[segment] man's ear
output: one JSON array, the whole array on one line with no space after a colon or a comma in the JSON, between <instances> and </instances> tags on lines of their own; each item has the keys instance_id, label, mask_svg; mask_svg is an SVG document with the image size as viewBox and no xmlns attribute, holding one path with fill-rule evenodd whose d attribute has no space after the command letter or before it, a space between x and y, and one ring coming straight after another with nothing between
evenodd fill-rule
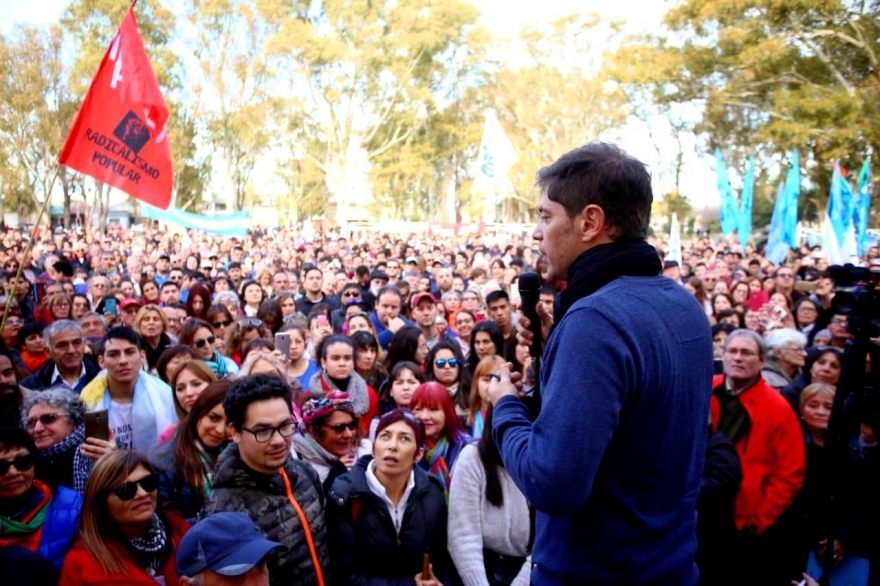
<instances>
[{"instance_id":1,"label":"man's ear","mask_svg":"<svg viewBox=\"0 0 880 586\"><path fill-rule=\"evenodd\" d=\"M105 368L104 359L104 358L103 354L99 354L97 357L99 367L103 369Z\"/></svg>"},{"instance_id":2,"label":"man's ear","mask_svg":"<svg viewBox=\"0 0 880 586\"><path fill-rule=\"evenodd\" d=\"M591 204L586 206L577 219L575 225L578 230L581 241L586 243L600 240L605 232L606 222L605 212L601 207L595 204Z\"/></svg>"},{"instance_id":3,"label":"man's ear","mask_svg":"<svg viewBox=\"0 0 880 586\"><path fill-rule=\"evenodd\" d=\"M231 429L231 434L230 432L231 439L236 445L240 444L241 440L241 434L239 430L233 425L232 425L230 429Z\"/></svg>"}]
</instances>

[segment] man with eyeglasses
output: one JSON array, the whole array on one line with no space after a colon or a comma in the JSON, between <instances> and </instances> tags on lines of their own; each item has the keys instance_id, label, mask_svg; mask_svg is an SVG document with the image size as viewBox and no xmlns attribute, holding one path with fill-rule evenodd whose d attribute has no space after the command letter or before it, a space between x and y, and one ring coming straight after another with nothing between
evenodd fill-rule
<instances>
[{"instance_id":1,"label":"man with eyeglasses","mask_svg":"<svg viewBox=\"0 0 880 586\"><path fill-rule=\"evenodd\" d=\"M797 417L785 398L762 379L762 371L766 363L767 347L761 336L750 330L739 329L731 333L725 342L722 360L724 373L712 379L711 420L714 429L721 432L734 444L741 462L743 478L735 503L734 521L739 534L736 550L729 552L730 558L749 562L730 565L730 583L785 583L802 571L798 539L786 514L802 487L805 473L805 451L803 433Z\"/></svg>"},{"instance_id":2,"label":"man with eyeglasses","mask_svg":"<svg viewBox=\"0 0 880 586\"><path fill-rule=\"evenodd\" d=\"M21 381L21 386L30 391L45 391L55 389L66 389L78 394L97 376L101 369L91 358L85 355L85 342L82 328L76 322L69 320L57 320L47 327L43 333L51 358L34 373Z\"/></svg>"},{"instance_id":3,"label":"man with eyeglasses","mask_svg":"<svg viewBox=\"0 0 880 586\"><path fill-rule=\"evenodd\" d=\"M286 382L276 376L259 374L236 380L225 396L223 407L232 429L233 443L218 457L212 490L199 515L203 519L219 512L245 512L265 536L288 547L287 551L268 554L267 562L272 584L300 584L307 585L323 583L329 567L329 549L324 513L324 497L317 473L303 462L291 456L290 450L295 428L291 407L291 391Z\"/></svg>"},{"instance_id":4,"label":"man with eyeglasses","mask_svg":"<svg viewBox=\"0 0 880 586\"><path fill-rule=\"evenodd\" d=\"M105 276L98 275L91 278L88 287L88 296L93 307L97 308L102 300L108 295L109 291L110 283L109 279Z\"/></svg>"},{"instance_id":5,"label":"man with eyeglasses","mask_svg":"<svg viewBox=\"0 0 880 586\"><path fill-rule=\"evenodd\" d=\"M782 293L790 299L792 303L796 303L804 294L795 290L795 274L793 268L786 266L780 266L774 274L774 292Z\"/></svg>"}]
</instances>

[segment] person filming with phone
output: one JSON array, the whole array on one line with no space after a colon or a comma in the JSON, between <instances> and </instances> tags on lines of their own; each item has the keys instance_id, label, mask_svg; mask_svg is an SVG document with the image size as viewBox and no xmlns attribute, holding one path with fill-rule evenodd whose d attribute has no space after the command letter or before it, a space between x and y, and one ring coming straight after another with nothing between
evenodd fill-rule
<instances>
[{"instance_id":1,"label":"person filming with phone","mask_svg":"<svg viewBox=\"0 0 880 586\"><path fill-rule=\"evenodd\" d=\"M692 585L698 582L695 506L701 483L713 365L712 338L703 308L684 288L661 275L662 265L657 250L645 241L653 196L647 167L612 144L594 142L568 153L538 173L540 218L533 234L546 261L549 280L567 281L551 316L537 303L544 348L539 373L542 408L536 419L518 395L519 374L510 375L510 365L501 366L490 385L495 440L510 477L537 511L531 580L535 585L590 584L647 584ZM520 318L519 342L529 346L528 318Z\"/></svg>"}]
</instances>

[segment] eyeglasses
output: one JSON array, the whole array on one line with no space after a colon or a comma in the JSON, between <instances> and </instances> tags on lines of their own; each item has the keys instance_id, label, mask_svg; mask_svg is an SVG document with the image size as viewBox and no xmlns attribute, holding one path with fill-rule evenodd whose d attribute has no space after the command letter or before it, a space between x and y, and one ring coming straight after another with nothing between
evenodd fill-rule
<instances>
[{"instance_id":1,"label":"eyeglasses","mask_svg":"<svg viewBox=\"0 0 880 586\"><path fill-rule=\"evenodd\" d=\"M255 318L243 318L237 322L244 327L248 328L252 328L254 329L259 328L263 326L262 320Z\"/></svg>"},{"instance_id":2,"label":"eyeglasses","mask_svg":"<svg viewBox=\"0 0 880 586\"><path fill-rule=\"evenodd\" d=\"M46 413L37 417L26 419L26 426L27 430L32 431L36 426L37 422L41 423L44 427L53 424L61 417L69 417L65 414L55 413Z\"/></svg>"},{"instance_id":3,"label":"eyeglasses","mask_svg":"<svg viewBox=\"0 0 880 586\"><path fill-rule=\"evenodd\" d=\"M213 345L217 339L213 335L206 338L201 339L197 340L194 340L195 347L199 348L203 348L206 344Z\"/></svg>"},{"instance_id":4,"label":"eyeglasses","mask_svg":"<svg viewBox=\"0 0 880 586\"><path fill-rule=\"evenodd\" d=\"M845 325L848 323L848 319L844 317L835 317L830 320L831 325L832 324L838 325L842 324Z\"/></svg>"},{"instance_id":5,"label":"eyeglasses","mask_svg":"<svg viewBox=\"0 0 880 586\"><path fill-rule=\"evenodd\" d=\"M359 424L356 420L352 420L351 422L347 423L343 423L335 425L325 425L324 427L332 430L336 435L341 435L346 429L353 432L357 429Z\"/></svg>"},{"instance_id":6,"label":"eyeglasses","mask_svg":"<svg viewBox=\"0 0 880 586\"><path fill-rule=\"evenodd\" d=\"M444 368L448 365L450 368L454 368L458 366L459 362L457 358L452 358L448 359L439 359L435 360L435 365L440 368Z\"/></svg>"},{"instance_id":7,"label":"eyeglasses","mask_svg":"<svg viewBox=\"0 0 880 586\"><path fill-rule=\"evenodd\" d=\"M115 489L114 494L122 501L127 501L131 500L136 496L138 484L145 492L150 493L158 490L159 480L158 475L151 473L136 481L125 482Z\"/></svg>"},{"instance_id":8,"label":"eyeglasses","mask_svg":"<svg viewBox=\"0 0 880 586\"><path fill-rule=\"evenodd\" d=\"M0 460L0 477L5 476L13 465L18 472L25 472L31 469L35 463L35 459L33 455L29 454L22 454L17 456L12 460Z\"/></svg>"},{"instance_id":9,"label":"eyeglasses","mask_svg":"<svg viewBox=\"0 0 880 586\"><path fill-rule=\"evenodd\" d=\"M242 427L241 429L254 435L255 440L259 443L267 443L274 435L276 430L281 437L286 438L292 436L295 431L295 427L293 421L287 421L278 426L262 428L257 430L253 430Z\"/></svg>"},{"instance_id":10,"label":"eyeglasses","mask_svg":"<svg viewBox=\"0 0 880 586\"><path fill-rule=\"evenodd\" d=\"M226 320L224 321L220 321L212 323L212 326L216 328L223 327L225 327L224 328L229 326L233 323L232 320Z\"/></svg>"}]
</instances>

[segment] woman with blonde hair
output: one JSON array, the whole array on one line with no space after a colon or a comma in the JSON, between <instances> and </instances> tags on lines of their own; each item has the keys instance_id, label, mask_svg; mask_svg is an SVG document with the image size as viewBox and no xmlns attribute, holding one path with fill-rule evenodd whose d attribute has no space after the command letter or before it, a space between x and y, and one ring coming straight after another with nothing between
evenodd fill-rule
<instances>
[{"instance_id":1,"label":"woman with blonde hair","mask_svg":"<svg viewBox=\"0 0 880 586\"><path fill-rule=\"evenodd\" d=\"M159 480L154 468L144 456L127 450L109 452L96 463L86 485L80 522L80 535L65 559L61 573L60 586L73 586L82 584L114 586L118 584L156 586L157 582L171 585L180 582L175 566L177 546L190 525L175 514L162 510L158 495Z\"/></svg>"},{"instance_id":2,"label":"woman with blonde hair","mask_svg":"<svg viewBox=\"0 0 880 586\"><path fill-rule=\"evenodd\" d=\"M175 407L179 420L186 416L202 391L211 383L217 381L218 377L214 374L210 367L200 360L193 360L179 364L172 373L170 381Z\"/></svg>"},{"instance_id":3,"label":"woman with blonde hair","mask_svg":"<svg viewBox=\"0 0 880 586\"><path fill-rule=\"evenodd\" d=\"M472 437L478 438L482 437L482 433L486 419L486 413L490 404L488 391L493 375L505 362L503 358L497 355L489 355L479 361L474 371L471 387L470 405L466 420L466 427Z\"/></svg>"},{"instance_id":4,"label":"woman with blonde hair","mask_svg":"<svg viewBox=\"0 0 880 586\"><path fill-rule=\"evenodd\" d=\"M151 372L155 372L159 359L167 348L174 344L168 334L169 326L166 314L157 304L147 304L140 308L135 316L133 323L133 328L143 339L147 358L148 368Z\"/></svg>"}]
</instances>

